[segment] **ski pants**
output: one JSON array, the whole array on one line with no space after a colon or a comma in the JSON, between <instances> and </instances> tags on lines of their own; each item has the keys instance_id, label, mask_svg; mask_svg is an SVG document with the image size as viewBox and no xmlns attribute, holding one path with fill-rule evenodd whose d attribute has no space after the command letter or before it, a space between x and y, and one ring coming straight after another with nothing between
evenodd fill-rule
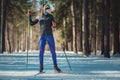
<instances>
[{"instance_id":1,"label":"ski pants","mask_svg":"<svg viewBox=\"0 0 120 80\"><path fill-rule=\"evenodd\" d=\"M57 65L56 55L55 48L55 44L53 36L52 35L50 36L41 36L41 38L39 40L39 59L40 65L44 65L43 64L44 57L43 59L45 49L46 41L48 43L52 56L53 64L56 65Z\"/></svg>"}]
</instances>

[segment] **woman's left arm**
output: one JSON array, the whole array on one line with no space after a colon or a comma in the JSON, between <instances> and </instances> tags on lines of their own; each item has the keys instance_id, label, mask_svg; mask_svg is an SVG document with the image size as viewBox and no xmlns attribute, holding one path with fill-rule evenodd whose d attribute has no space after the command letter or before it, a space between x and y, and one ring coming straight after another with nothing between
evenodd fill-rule
<instances>
[{"instance_id":1,"label":"woman's left arm","mask_svg":"<svg viewBox=\"0 0 120 80\"><path fill-rule=\"evenodd\" d=\"M53 16L52 17L52 26L55 27L56 27L56 23Z\"/></svg>"}]
</instances>

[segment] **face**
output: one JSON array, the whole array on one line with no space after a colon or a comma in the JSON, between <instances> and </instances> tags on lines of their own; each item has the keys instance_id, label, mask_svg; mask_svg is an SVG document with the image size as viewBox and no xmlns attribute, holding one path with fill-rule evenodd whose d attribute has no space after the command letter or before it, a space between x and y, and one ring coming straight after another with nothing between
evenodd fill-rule
<instances>
[{"instance_id":1,"label":"face","mask_svg":"<svg viewBox=\"0 0 120 80\"><path fill-rule=\"evenodd\" d=\"M48 12L50 14L51 13L51 9L47 9L46 12Z\"/></svg>"}]
</instances>

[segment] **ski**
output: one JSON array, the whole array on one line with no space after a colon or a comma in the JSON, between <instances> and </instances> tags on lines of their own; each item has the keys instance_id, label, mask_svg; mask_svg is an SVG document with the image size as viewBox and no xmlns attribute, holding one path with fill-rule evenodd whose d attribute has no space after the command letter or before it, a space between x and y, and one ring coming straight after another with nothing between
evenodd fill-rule
<instances>
[{"instance_id":1,"label":"ski","mask_svg":"<svg viewBox=\"0 0 120 80\"><path fill-rule=\"evenodd\" d=\"M37 76L37 75L45 73L46 72L39 72L33 76Z\"/></svg>"},{"instance_id":2,"label":"ski","mask_svg":"<svg viewBox=\"0 0 120 80\"><path fill-rule=\"evenodd\" d=\"M70 74L67 72L60 71L62 72L55 72L57 73L66 74Z\"/></svg>"},{"instance_id":3,"label":"ski","mask_svg":"<svg viewBox=\"0 0 120 80\"><path fill-rule=\"evenodd\" d=\"M50 73L57 74L70 74L67 72L62 72L64 71L58 72L54 71L56 72L51 72L45 71L47 72L39 72L33 76L36 76L42 74L52 74Z\"/></svg>"}]
</instances>

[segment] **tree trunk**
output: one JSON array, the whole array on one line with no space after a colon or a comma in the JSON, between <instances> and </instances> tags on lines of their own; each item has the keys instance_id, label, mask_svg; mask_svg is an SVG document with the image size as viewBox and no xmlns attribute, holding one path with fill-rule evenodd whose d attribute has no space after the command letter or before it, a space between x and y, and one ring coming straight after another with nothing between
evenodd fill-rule
<instances>
[{"instance_id":1,"label":"tree trunk","mask_svg":"<svg viewBox=\"0 0 120 80\"><path fill-rule=\"evenodd\" d=\"M66 26L67 22L65 17L63 20L63 39L64 37L63 45L65 48L65 50L68 50L68 44L67 35L66 31L67 32Z\"/></svg>"},{"instance_id":2,"label":"tree trunk","mask_svg":"<svg viewBox=\"0 0 120 80\"><path fill-rule=\"evenodd\" d=\"M106 57L110 58L110 52L109 54L110 46L110 25L109 21L110 13L110 0L105 0L105 4L104 2L105 6L105 16L103 17L105 17L104 21L105 23L105 27L104 25L105 29L105 49L104 52L105 50L104 57Z\"/></svg>"},{"instance_id":3,"label":"tree trunk","mask_svg":"<svg viewBox=\"0 0 120 80\"><path fill-rule=\"evenodd\" d=\"M72 0L71 3L71 9L72 21L73 34L73 50L76 54L77 52L77 43L76 39L77 41L76 32L75 19L74 4L74 0Z\"/></svg>"},{"instance_id":4,"label":"tree trunk","mask_svg":"<svg viewBox=\"0 0 120 80\"><path fill-rule=\"evenodd\" d=\"M91 49L95 54L96 56L96 7L94 6L96 3L96 1L91 0L90 5L91 6L90 11L90 16L91 14L90 20L91 24L90 22L91 30L90 29L91 32Z\"/></svg>"},{"instance_id":5,"label":"tree trunk","mask_svg":"<svg viewBox=\"0 0 120 80\"><path fill-rule=\"evenodd\" d=\"M120 6L119 5L120 1L118 0L111 0L111 3L114 3L110 6L112 6L112 23L113 37L113 55L117 54L118 52L120 55L120 43L119 40L120 42L119 37L119 20L120 22L118 15L119 17L119 12L120 14L119 9Z\"/></svg>"},{"instance_id":6,"label":"tree trunk","mask_svg":"<svg viewBox=\"0 0 120 80\"><path fill-rule=\"evenodd\" d=\"M104 54L104 33L105 35L104 28L104 12L103 14L104 10L104 0L100 0L102 1L98 2L99 6L98 4L98 29L100 33L100 42L101 54Z\"/></svg>"},{"instance_id":7,"label":"tree trunk","mask_svg":"<svg viewBox=\"0 0 120 80\"><path fill-rule=\"evenodd\" d=\"M2 0L1 5L1 32L0 30L1 33L0 39L1 38L0 42L1 40L0 45L0 49L2 50L0 50L2 54L5 50L5 33L6 23L6 19L7 15L6 17L7 13L7 6L9 1L5 0Z\"/></svg>"},{"instance_id":8,"label":"tree trunk","mask_svg":"<svg viewBox=\"0 0 120 80\"><path fill-rule=\"evenodd\" d=\"M9 48L8 46L8 50L11 54L12 50L11 47L10 34L10 30L7 26L7 38L8 44Z\"/></svg>"},{"instance_id":9,"label":"tree trunk","mask_svg":"<svg viewBox=\"0 0 120 80\"><path fill-rule=\"evenodd\" d=\"M78 50L81 51L83 50L82 41L83 41L82 38L83 40L82 35L82 5L83 1L81 0L79 0L79 5L80 9L79 7L79 13L76 15L79 15L79 19L75 21L79 22L76 24L78 24L78 28L77 31L78 29L77 33L79 34L77 34L79 39L78 38L79 42L79 45L78 43L79 47ZM77 9L78 11L78 8Z\"/></svg>"},{"instance_id":10,"label":"tree trunk","mask_svg":"<svg viewBox=\"0 0 120 80\"><path fill-rule=\"evenodd\" d=\"M3 53L3 44L2 46L3 40L2 38L3 34L2 36L3 32L3 20L4 8L4 0L2 0L1 3L1 8L0 12L1 10L1 14L0 27L0 53Z\"/></svg>"},{"instance_id":11,"label":"tree trunk","mask_svg":"<svg viewBox=\"0 0 120 80\"><path fill-rule=\"evenodd\" d=\"M84 6L84 40L83 51L84 55L89 56L90 54L90 49L89 46L90 48L89 43L89 14L88 16L89 11L88 4L88 0L84 0L83 2Z\"/></svg>"}]
</instances>

